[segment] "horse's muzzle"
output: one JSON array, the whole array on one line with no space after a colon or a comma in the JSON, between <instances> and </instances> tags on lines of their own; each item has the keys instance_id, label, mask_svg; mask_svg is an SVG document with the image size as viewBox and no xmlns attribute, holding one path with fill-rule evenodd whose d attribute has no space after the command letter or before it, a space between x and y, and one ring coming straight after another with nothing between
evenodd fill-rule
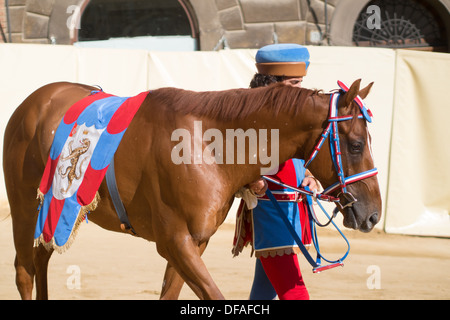
<instances>
[{"instance_id":1,"label":"horse's muzzle","mask_svg":"<svg viewBox=\"0 0 450 320\"><path fill-rule=\"evenodd\" d=\"M378 212L374 212L363 218L359 218L357 209L354 205L353 207L348 207L343 211L344 219L343 223L345 227L357 230L366 233L370 232L373 228L379 221L379 216Z\"/></svg>"},{"instance_id":2,"label":"horse's muzzle","mask_svg":"<svg viewBox=\"0 0 450 320\"><path fill-rule=\"evenodd\" d=\"M360 231L365 232L370 232L373 228L378 222L379 220L379 216L378 212L374 212L364 221L359 229Z\"/></svg>"},{"instance_id":3,"label":"horse's muzzle","mask_svg":"<svg viewBox=\"0 0 450 320\"><path fill-rule=\"evenodd\" d=\"M344 218L344 227L355 229L365 233L370 232L379 220L379 216L378 212L373 212L367 216L362 213L368 211L361 204L357 203L357 199L349 192L339 194L340 202L336 203L338 209L343 212Z\"/></svg>"}]
</instances>

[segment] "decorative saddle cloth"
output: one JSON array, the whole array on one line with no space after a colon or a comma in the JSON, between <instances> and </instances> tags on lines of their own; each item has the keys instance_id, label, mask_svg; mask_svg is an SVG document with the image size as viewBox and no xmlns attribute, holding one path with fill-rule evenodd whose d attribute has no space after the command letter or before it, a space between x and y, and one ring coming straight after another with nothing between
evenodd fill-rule
<instances>
[{"instance_id":1,"label":"decorative saddle cloth","mask_svg":"<svg viewBox=\"0 0 450 320\"><path fill-rule=\"evenodd\" d=\"M40 202L40 209L34 236L36 246L42 243L48 250L52 248L61 253L68 249L74 239L79 224L85 219L88 212L95 210L99 201L98 190L110 163L124 134L135 114L148 94L144 92L134 97L118 97L99 91L93 91L90 95L77 102L69 108L57 128L48 159L38 190L38 198Z\"/></svg>"}]
</instances>

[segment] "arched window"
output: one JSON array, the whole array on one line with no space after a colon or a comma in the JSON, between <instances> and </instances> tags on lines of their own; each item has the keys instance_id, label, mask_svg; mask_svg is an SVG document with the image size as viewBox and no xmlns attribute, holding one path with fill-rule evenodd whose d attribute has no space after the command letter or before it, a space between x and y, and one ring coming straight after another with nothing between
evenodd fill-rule
<instances>
[{"instance_id":1,"label":"arched window","mask_svg":"<svg viewBox=\"0 0 450 320\"><path fill-rule=\"evenodd\" d=\"M409 48L447 52L448 49L447 36L445 32L445 26L437 11L425 1L417 0L375 0L368 3L360 13L355 23L353 30L353 43L358 46L369 46L399 48Z\"/></svg>"},{"instance_id":2,"label":"arched window","mask_svg":"<svg viewBox=\"0 0 450 320\"><path fill-rule=\"evenodd\" d=\"M197 43L198 35L195 18L191 9L186 4L184 0L90 0L82 14L80 28L78 32L78 41L77 45L95 47L134 47L155 50L197 50Z\"/></svg>"}]
</instances>

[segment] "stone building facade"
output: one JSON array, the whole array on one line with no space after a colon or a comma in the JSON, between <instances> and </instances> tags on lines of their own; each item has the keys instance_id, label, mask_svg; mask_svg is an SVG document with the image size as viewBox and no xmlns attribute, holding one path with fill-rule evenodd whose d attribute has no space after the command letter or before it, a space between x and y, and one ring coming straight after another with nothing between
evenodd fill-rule
<instances>
[{"instance_id":1,"label":"stone building facade","mask_svg":"<svg viewBox=\"0 0 450 320\"><path fill-rule=\"evenodd\" d=\"M266 44L291 42L309 45L374 45L394 47L404 45L412 46L416 43L428 50L449 52L450 36L450 0L263 0L172 0L182 7L189 20L192 36L197 39L199 50L211 50L225 48L258 48ZM98 1L102 1L102 6L115 5L126 0L0 0L0 21L6 33L14 43L72 44L78 40L79 28L69 28L69 21L75 13L69 8L76 8L81 17L88 7ZM394 28L404 28L403 33L411 34L411 39L398 39L394 33L387 35L391 40L382 43L379 39L386 39L386 33L399 18L395 10L402 6L400 19L401 25ZM410 21L408 15L414 6L416 11L426 12L428 21L432 20L435 25L431 31L426 27L427 23ZM376 10L369 16L369 7L374 4L381 9L381 28L368 29L364 24L367 19L376 20ZM10 29L7 31L7 24L4 18L8 12ZM361 37L355 40L355 34ZM147 0L149 2L158 1L162 0ZM391 18L395 14L397 20Z\"/></svg>"}]
</instances>

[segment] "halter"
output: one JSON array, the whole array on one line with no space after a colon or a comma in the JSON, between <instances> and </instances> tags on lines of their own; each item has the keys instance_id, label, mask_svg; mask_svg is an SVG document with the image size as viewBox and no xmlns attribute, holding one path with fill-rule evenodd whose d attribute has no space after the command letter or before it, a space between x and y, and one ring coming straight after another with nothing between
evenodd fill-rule
<instances>
[{"instance_id":1,"label":"halter","mask_svg":"<svg viewBox=\"0 0 450 320\"><path fill-rule=\"evenodd\" d=\"M305 162L304 167L307 168L317 155L327 137L330 137L330 143L331 157L338 176L338 181L324 190L322 194L327 195L331 194L339 188L341 189L340 196L347 200L347 203L343 205L339 202L335 202L340 208L351 207L357 200L351 193L347 192L347 185L365 179L369 178L378 174L377 167L351 176L345 177L343 170L341 158L340 140L339 136L338 125L339 122L353 119L352 115L344 116L338 116L338 103L341 92L337 92L332 94L330 101L330 107L329 111L328 124L324 130L309 159ZM364 119L370 123L372 120L372 113L366 106L359 94L354 100L358 105L361 111L361 112L357 117L360 119ZM338 82L339 87L346 93L349 89L343 82L339 81Z\"/></svg>"}]
</instances>

